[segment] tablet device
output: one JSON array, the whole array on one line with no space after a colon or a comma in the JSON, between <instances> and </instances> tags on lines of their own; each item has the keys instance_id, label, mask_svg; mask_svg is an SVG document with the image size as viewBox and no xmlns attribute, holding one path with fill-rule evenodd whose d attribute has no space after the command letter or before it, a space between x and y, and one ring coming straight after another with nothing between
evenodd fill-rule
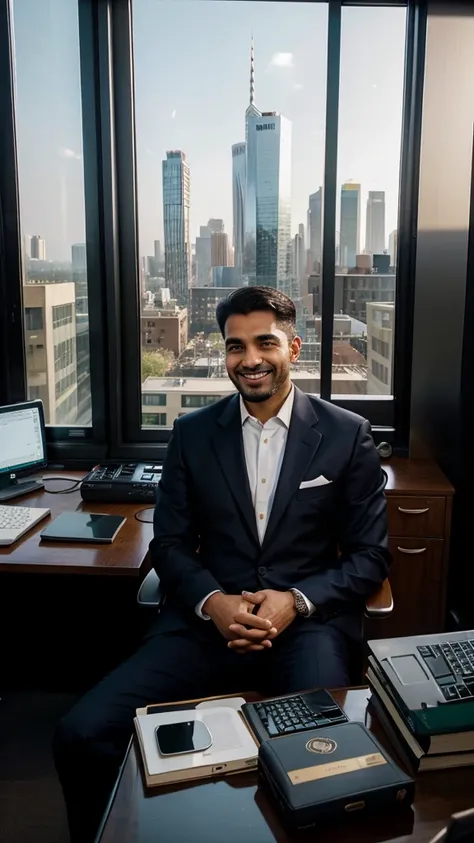
<instances>
[{"instance_id":1,"label":"tablet device","mask_svg":"<svg viewBox=\"0 0 474 843\"><path fill-rule=\"evenodd\" d=\"M41 540L48 540L65 542L69 541L80 542L109 543L113 542L118 532L125 522L126 518L114 515L93 513L62 513L51 522L41 533Z\"/></svg>"}]
</instances>

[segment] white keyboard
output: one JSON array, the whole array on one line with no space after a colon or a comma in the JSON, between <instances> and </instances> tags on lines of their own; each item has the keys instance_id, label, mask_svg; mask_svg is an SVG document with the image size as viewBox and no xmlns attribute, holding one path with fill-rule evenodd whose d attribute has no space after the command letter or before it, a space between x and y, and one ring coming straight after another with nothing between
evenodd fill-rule
<instances>
[{"instance_id":1,"label":"white keyboard","mask_svg":"<svg viewBox=\"0 0 474 843\"><path fill-rule=\"evenodd\" d=\"M19 506L0 505L0 546L11 545L40 521L50 514L50 508L39 508Z\"/></svg>"}]
</instances>

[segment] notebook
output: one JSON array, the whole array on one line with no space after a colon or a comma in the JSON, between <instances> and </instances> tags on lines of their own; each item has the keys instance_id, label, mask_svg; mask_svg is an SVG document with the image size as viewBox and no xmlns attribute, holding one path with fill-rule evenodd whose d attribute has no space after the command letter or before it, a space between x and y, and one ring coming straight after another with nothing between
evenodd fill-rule
<instances>
[{"instance_id":1,"label":"notebook","mask_svg":"<svg viewBox=\"0 0 474 843\"><path fill-rule=\"evenodd\" d=\"M112 543L127 518L121 516L93 513L62 513L52 521L48 525L40 534L42 540L66 542Z\"/></svg>"}]
</instances>

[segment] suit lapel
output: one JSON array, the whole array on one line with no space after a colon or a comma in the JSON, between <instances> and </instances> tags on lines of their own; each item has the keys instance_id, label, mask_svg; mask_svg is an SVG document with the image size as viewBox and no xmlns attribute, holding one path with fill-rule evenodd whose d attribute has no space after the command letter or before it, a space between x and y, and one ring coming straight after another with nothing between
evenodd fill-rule
<instances>
[{"instance_id":1,"label":"suit lapel","mask_svg":"<svg viewBox=\"0 0 474 843\"><path fill-rule=\"evenodd\" d=\"M217 430L212 443L225 480L248 528L255 541L260 545L246 466L243 442L239 395L235 395L229 401L217 421Z\"/></svg>"},{"instance_id":2,"label":"suit lapel","mask_svg":"<svg viewBox=\"0 0 474 843\"><path fill-rule=\"evenodd\" d=\"M312 404L305 394L295 387L294 404L289 428L284 456L269 521L265 533L263 548L266 549L271 541L274 530L279 524L290 501L297 491L308 466L314 457L322 438L321 434L315 429L318 421L318 416Z\"/></svg>"}]
</instances>

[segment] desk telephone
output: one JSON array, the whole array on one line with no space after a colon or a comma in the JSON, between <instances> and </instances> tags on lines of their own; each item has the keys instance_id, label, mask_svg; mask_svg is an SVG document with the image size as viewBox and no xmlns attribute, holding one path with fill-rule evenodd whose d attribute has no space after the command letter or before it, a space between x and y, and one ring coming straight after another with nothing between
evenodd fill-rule
<instances>
[{"instance_id":1,"label":"desk telephone","mask_svg":"<svg viewBox=\"0 0 474 843\"><path fill-rule=\"evenodd\" d=\"M80 489L83 500L88 501L142 503L155 503L156 493L161 474L161 466L153 462L147 463L126 463L95 466L82 482Z\"/></svg>"}]
</instances>

